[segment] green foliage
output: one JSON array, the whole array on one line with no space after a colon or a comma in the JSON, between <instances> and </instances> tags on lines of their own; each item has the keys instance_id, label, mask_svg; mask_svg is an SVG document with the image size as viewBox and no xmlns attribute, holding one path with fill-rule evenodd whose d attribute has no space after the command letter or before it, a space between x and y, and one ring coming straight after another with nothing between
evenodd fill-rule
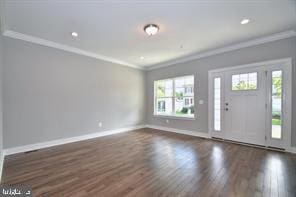
<instances>
[{"instance_id":1,"label":"green foliage","mask_svg":"<svg viewBox=\"0 0 296 197\"><path fill-rule=\"evenodd\" d=\"M281 119L272 119L272 125L281 125L282 123Z\"/></svg>"},{"instance_id":2,"label":"green foliage","mask_svg":"<svg viewBox=\"0 0 296 197\"><path fill-rule=\"evenodd\" d=\"M162 86L157 86L157 97L164 97L165 95L165 88Z\"/></svg>"},{"instance_id":3,"label":"green foliage","mask_svg":"<svg viewBox=\"0 0 296 197\"><path fill-rule=\"evenodd\" d=\"M179 111L175 112L178 114L188 114L190 108L190 114L194 114L194 106L189 106L191 107L184 107Z\"/></svg>"},{"instance_id":4,"label":"green foliage","mask_svg":"<svg viewBox=\"0 0 296 197\"><path fill-rule=\"evenodd\" d=\"M176 92L175 94L177 99L179 100L183 99L183 92Z\"/></svg>"},{"instance_id":5,"label":"green foliage","mask_svg":"<svg viewBox=\"0 0 296 197\"><path fill-rule=\"evenodd\" d=\"M276 92L273 94L279 97L281 97L282 93L282 78L280 77L273 77L272 82L274 88Z\"/></svg>"},{"instance_id":6,"label":"green foliage","mask_svg":"<svg viewBox=\"0 0 296 197\"><path fill-rule=\"evenodd\" d=\"M190 108L191 110L191 114L194 114L195 111L194 106L191 106Z\"/></svg>"},{"instance_id":7,"label":"green foliage","mask_svg":"<svg viewBox=\"0 0 296 197\"><path fill-rule=\"evenodd\" d=\"M184 107L183 107L181 111L183 114L187 114L188 112L188 108Z\"/></svg>"},{"instance_id":8,"label":"green foliage","mask_svg":"<svg viewBox=\"0 0 296 197\"><path fill-rule=\"evenodd\" d=\"M272 125L281 125L282 124L281 117L281 113L279 112L272 112Z\"/></svg>"},{"instance_id":9,"label":"green foliage","mask_svg":"<svg viewBox=\"0 0 296 197\"><path fill-rule=\"evenodd\" d=\"M256 85L247 83L243 81L240 81L239 84L235 85L237 86L232 87L232 90L250 90L250 89L252 90L257 88Z\"/></svg>"},{"instance_id":10,"label":"green foliage","mask_svg":"<svg viewBox=\"0 0 296 197\"><path fill-rule=\"evenodd\" d=\"M240 83L238 84L234 87L233 86L233 90L243 90L247 89L247 85L244 81L240 81L242 82L238 82Z\"/></svg>"},{"instance_id":11,"label":"green foliage","mask_svg":"<svg viewBox=\"0 0 296 197\"><path fill-rule=\"evenodd\" d=\"M276 111L272 112L272 118L275 119L280 119L281 117L281 113L279 112L274 112Z\"/></svg>"}]
</instances>

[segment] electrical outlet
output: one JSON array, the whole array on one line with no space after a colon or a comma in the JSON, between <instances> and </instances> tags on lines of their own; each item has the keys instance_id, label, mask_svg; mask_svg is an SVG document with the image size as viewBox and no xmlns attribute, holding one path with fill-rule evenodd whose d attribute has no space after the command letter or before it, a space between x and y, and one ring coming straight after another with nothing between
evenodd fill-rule
<instances>
[{"instance_id":1,"label":"electrical outlet","mask_svg":"<svg viewBox=\"0 0 296 197\"><path fill-rule=\"evenodd\" d=\"M169 123L169 120L167 118L166 123Z\"/></svg>"}]
</instances>

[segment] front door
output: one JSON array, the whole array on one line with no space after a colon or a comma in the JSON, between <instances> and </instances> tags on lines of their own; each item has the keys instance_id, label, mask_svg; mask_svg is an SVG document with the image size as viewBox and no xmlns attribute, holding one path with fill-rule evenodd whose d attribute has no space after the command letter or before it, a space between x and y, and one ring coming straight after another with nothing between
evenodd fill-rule
<instances>
[{"instance_id":1,"label":"front door","mask_svg":"<svg viewBox=\"0 0 296 197\"><path fill-rule=\"evenodd\" d=\"M253 66L234 68L210 72L210 81L209 85L210 91L209 98L210 105L209 112L211 136L239 142L279 148L285 148L289 139L289 124L290 110L286 108L288 107L291 95L289 84L291 80L289 71L289 67L283 64L260 65Z\"/></svg>"},{"instance_id":2,"label":"front door","mask_svg":"<svg viewBox=\"0 0 296 197\"><path fill-rule=\"evenodd\" d=\"M224 134L224 138L226 139L248 143L252 144L265 145L265 135L266 103L266 77L264 67L255 67L257 68L245 69L241 69L224 72L225 82L225 87L224 85L225 96L223 104L225 120L225 127L223 128Z\"/></svg>"}]
</instances>

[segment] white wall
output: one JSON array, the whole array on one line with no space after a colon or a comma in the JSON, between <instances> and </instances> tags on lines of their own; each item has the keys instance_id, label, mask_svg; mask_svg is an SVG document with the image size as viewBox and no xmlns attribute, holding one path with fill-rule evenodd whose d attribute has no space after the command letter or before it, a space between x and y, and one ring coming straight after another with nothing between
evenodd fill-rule
<instances>
[{"instance_id":1,"label":"white wall","mask_svg":"<svg viewBox=\"0 0 296 197\"><path fill-rule=\"evenodd\" d=\"M35 143L75 136L83 135L95 132L142 124L145 122L144 98L145 88L144 72L139 70L110 63L87 57L14 39L4 38L4 67L3 71L4 75L3 93L4 121L4 148L8 148ZM99 129L97 119L103 123L103 127Z\"/></svg>"},{"instance_id":2,"label":"white wall","mask_svg":"<svg viewBox=\"0 0 296 197\"><path fill-rule=\"evenodd\" d=\"M1 34L0 36L0 155L1 155L3 147L3 123L2 119L3 115L2 104L2 85L3 77L2 73L3 65L3 38Z\"/></svg>"},{"instance_id":3,"label":"white wall","mask_svg":"<svg viewBox=\"0 0 296 197\"><path fill-rule=\"evenodd\" d=\"M3 63L3 38L1 34L0 37L0 180L1 182L2 168L3 162L2 158L3 150L3 117L2 99L2 85L3 77L2 73Z\"/></svg>"},{"instance_id":4,"label":"white wall","mask_svg":"<svg viewBox=\"0 0 296 197\"><path fill-rule=\"evenodd\" d=\"M293 89L292 87L293 94L292 101L293 99L292 130L292 142L295 147L296 145L296 105L295 101L296 97L296 76L295 72L296 44L296 37L269 43L242 49L208 57L199 59L184 63L177 64L172 66L151 70L146 73L147 117L147 123L153 125L169 127L179 129L202 132L208 132L208 71L214 69L252 63L257 62L278 59L292 57L293 59ZM195 92L196 114L197 115L196 120L183 120L171 119L169 123L166 123L166 119L153 116L153 81L156 80L179 76L190 74L195 74ZM203 100L206 102L202 105L198 105L198 100Z\"/></svg>"}]
</instances>

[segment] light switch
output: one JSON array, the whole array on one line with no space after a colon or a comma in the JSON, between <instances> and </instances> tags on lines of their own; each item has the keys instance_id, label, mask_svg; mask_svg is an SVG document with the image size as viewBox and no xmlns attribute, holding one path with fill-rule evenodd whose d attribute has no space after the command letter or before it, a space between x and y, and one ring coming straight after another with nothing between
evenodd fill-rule
<instances>
[{"instance_id":1,"label":"light switch","mask_svg":"<svg viewBox=\"0 0 296 197\"><path fill-rule=\"evenodd\" d=\"M204 100L199 100L199 104L201 105L204 104Z\"/></svg>"}]
</instances>

